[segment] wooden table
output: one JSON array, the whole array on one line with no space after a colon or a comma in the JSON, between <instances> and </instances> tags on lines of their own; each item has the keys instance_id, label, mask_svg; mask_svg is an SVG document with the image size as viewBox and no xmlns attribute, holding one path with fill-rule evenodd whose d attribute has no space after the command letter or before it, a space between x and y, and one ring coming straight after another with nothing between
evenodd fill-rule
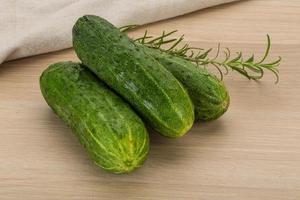
<instances>
[{"instance_id":1,"label":"wooden table","mask_svg":"<svg viewBox=\"0 0 300 200\"><path fill-rule=\"evenodd\" d=\"M174 140L165 138L151 132L151 152L148 160L142 168L129 175L114 175L107 173L94 166L73 134L53 113L42 98L39 88L39 75L51 63L63 60L77 60L72 49L27 58L3 64L0 69L0 199L24 199L28 200L37 199L176 199L242 200L247 199L276 200L300 200L300 18L300 0L252 0L213 8L145 26L131 33L134 36L140 35L146 27L153 34L157 35L163 30L181 30L178 34L185 33L187 41L196 46L207 47L216 47L218 42L235 50L241 49L249 55L252 51L259 56L263 53L265 45L265 34L270 33L273 42L271 58L281 55L283 60L280 70L280 84L274 85L274 77L269 74L259 83L246 80L232 71L225 79L232 99L229 111L219 120L208 123L199 123L183 138Z\"/></svg>"}]
</instances>

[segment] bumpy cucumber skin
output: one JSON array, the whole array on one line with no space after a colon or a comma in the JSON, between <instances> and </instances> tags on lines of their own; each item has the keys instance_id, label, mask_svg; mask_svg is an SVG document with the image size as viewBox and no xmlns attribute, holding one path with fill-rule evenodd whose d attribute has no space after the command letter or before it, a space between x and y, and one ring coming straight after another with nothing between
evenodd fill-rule
<instances>
[{"instance_id":1,"label":"bumpy cucumber skin","mask_svg":"<svg viewBox=\"0 0 300 200\"><path fill-rule=\"evenodd\" d=\"M111 91L102 83L88 70L80 66L80 64L71 62L61 62L49 66L42 74L40 78L40 87L45 100L58 116L70 126L80 142L85 148L95 164L108 171L115 173L128 173L141 166L146 159L149 149L149 136L142 121L129 105L118 96Z\"/></svg>"},{"instance_id":2,"label":"bumpy cucumber skin","mask_svg":"<svg viewBox=\"0 0 300 200\"><path fill-rule=\"evenodd\" d=\"M190 62L178 57L170 55L157 49L151 48L141 45L147 53L153 57L158 61L178 79L184 86L187 90L194 104L195 108L195 119L199 121L207 121L214 120L218 118L224 114L227 110L229 106L230 102L230 98L227 90L223 82L219 80L216 76L209 73L206 69L202 68L196 66Z\"/></svg>"},{"instance_id":3,"label":"bumpy cucumber skin","mask_svg":"<svg viewBox=\"0 0 300 200\"><path fill-rule=\"evenodd\" d=\"M165 136L170 137L178 137L184 135L191 127L194 121L194 108L186 90L174 76L152 57L147 55L142 48L139 48L136 44L117 28L105 20L99 17L90 15L79 18L73 28L73 45L76 52L81 61L92 71L131 104L134 108L148 123L153 128Z\"/></svg>"}]
</instances>

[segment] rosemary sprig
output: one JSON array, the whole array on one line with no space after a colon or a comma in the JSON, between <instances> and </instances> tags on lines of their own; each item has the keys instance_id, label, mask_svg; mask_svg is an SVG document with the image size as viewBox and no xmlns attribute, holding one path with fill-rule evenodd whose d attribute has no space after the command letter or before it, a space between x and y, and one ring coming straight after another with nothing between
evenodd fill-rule
<instances>
[{"instance_id":1,"label":"rosemary sprig","mask_svg":"<svg viewBox=\"0 0 300 200\"><path fill-rule=\"evenodd\" d=\"M224 74L228 74L229 69L236 71L250 80L260 80L264 75L266 69L271 72L275 75L276 79L275 83L279 83L279 72L277 68L280 64L281 60L281 56L276 60L272 62L265 62L268 57L270 53L271 44L271 40L269 35L267 35L267 47L265 52L261 60L255 62L255 56L253 55L248 58L244 58L243 53L238 51L234 57L229 48L225 48L224 52L224 58L220 60L219 58L220 54L220 44L218 44L217 52L215 56L211 58L210 56L212 49L205 50L205 49L194 47L192 47L188 44L183 42L184 38L184 35L182 35L178 38L170 38L177 30L172 31L167 33L164 31L159 37L154 37L148 34L147 29L143 36L138 38L134 39L135 42L139 43L151 48L158 49L169 54L180 57L184 59L194 63L198 66L202 66L204 67L211 66L215 67L218 71L220 75L220 79L222 80ZM138 26L135 25L130 25L122 28L121 27L121 31L128 31ZM169 44L168 48L164 48L165 44Z\"/></svg>"}]
</instances>

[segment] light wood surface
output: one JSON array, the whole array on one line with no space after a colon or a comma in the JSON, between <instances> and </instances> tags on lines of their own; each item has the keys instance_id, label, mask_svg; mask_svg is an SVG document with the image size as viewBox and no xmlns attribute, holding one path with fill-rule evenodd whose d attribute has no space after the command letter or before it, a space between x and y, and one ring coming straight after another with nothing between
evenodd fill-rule
<instances>
[{"instance_id":1,"label":"light wood surface","mask_svg":"<svg viewBox=\"0 0 300 200\"><path fill-rule=\"evenodd\" d=\"M39 75L51 63L63 60L77 60L72 49L47 54L6 63L0 66L0 200L13 199L79 199L176 199L239 200L250 199L273 200L300 200L300 25L300 0L252 0L209 9L145 26L131 33L133 36L141 34L146 27L153 34L158 34L163 30L181 30L178 34L185 33L186 39L194 45L207 48L216 46L218 42L235 50L241 49L247 53L253 52L259 55L263 52L267 33L271 35L273 43L272 52L273 57L281 55L284 59L280 68L280 83L275 86L273 76L268 75L259 83L249 81L234 73L224 78L231 95L231 105L229 110L221 119L208 123L200 123L195 125L189 134L177 140L164 138L155 133L151 133L151 150L149 158L142 168L129 175L112 175L94 166L68 127L57 118L44 101L39 90Z\"/></svg>"}]
</instances>

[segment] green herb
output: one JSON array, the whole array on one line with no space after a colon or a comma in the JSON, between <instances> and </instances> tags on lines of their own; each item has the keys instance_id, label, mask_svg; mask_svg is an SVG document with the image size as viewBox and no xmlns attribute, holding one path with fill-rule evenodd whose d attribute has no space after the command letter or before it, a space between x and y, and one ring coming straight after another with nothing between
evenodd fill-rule
<instances>
[{"instance_id":1,"label":"green herb","mask_svg":"<svg viewBox=\"0 0 300 200\"><path fill-rule=\"evenodd\" d=\"M262 59L256 62L254 54L248 58L244 58L243 53L238 51L234 57L231 52L231 51L228 47L223 51L224 55L225 55L223 59L220 59L220 43L218 46L216 55L211 58L211 53L213 49L206 50L201 48L192 47L188 44L183 42L184 38L184 34L178 38L170 38L177 30L172 31L167 33L164 31L159 37L154 37L148 34L147 29L143 36L138 38L134 39L134 41L144 45L151 48L158 49L169 54L183 58L194 63L198 66L204 66L202 67L212 66L216 68L220 74L221 81L223 78L223 74L228 74L229 69L236 71L247 78L251 80L259 80L264 76L265 70L272 72L276 78L276 83L280 82L279 81L279 72L278 67L281 61L281 57L274 61L270 62L266 62L270 52L271 44L271 40L269 35L267 35L267 47ZM119 28L124 32L132 29L138 26L136 25L130 25ZM168 48L164 48L166 44L169 44Z\"/></svg>"}]
</instances>

